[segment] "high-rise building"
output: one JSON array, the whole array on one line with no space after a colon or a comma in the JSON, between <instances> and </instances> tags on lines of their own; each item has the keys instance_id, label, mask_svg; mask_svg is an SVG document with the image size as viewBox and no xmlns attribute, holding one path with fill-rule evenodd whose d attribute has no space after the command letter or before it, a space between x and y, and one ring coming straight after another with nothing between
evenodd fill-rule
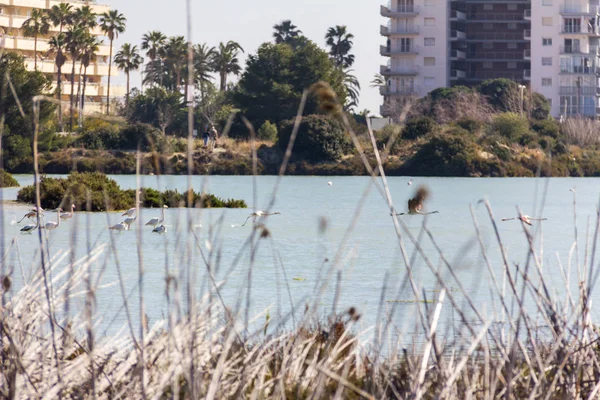
<instances>
[{"instance_id":1,"label":"high-rise building","mask_svg":"<svg viewBox=\"0 0 600 400\"><path fill-rule=\"evenodd\" d=\"M556 117L574 115L600 117L600 0L391 0L389 6L380 8L382 16L389 18L388 26L380 28L387 41L386 46L381 46L381 54L390 58L388 65L380 68L386 84L381 90L385 105L394 99L410 96L422 96L435 88L456 85L473 85L487 79L509 78L545 96L550 102L552 115Z\"/></svg>"},{"instance_id":2,"label":"high-rise building","mask_svg":"<svg viewBox=\"0 0 600 400\"><path fill-rule=\"evenodd\" d=\"M102 14L110 10L109 6L96 3L92 1L22 0L0 0L0 32L3 36L6 51L14 51L25 56L26 67L30 70L36 69L52 76L55 88L57 83L57 69L54 58L48 55L49 46L48 42L50 37L58 33L59 28L51 25L49 34L37 38L37 64L34 60L34 38L25 36L22 27L23 23L29 18L33 9L50 9L54 4L67 3L77 8L88 4L95 14ZM87 111L101 111L103 102L105 105L107 88L102 79L108 77L110 47L106 39L104 43L100 45L96 60L92 61L87 69L85 100L84 104ZM71 91L71 74L72 64L69 57L62 69L62 100L68 102ZM124 95L124 88L111 84L111 97L119 97ZM77 83L80 79L80 62L75 63L75 93L77 90ZM94 35L101 37L103 34L100 28L96 27L90 32ZM110 76L117 76L119 72L114 63Z\"/></svg>"}]
</instances>

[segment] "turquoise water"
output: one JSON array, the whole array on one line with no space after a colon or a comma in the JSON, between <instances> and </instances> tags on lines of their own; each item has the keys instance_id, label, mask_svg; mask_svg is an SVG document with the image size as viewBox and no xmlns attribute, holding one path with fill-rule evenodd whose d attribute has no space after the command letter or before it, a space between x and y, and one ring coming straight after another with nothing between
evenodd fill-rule
<instances>
[{"instance_id":1,"label":"turquoise water","mask_svg":"<svg viewBox=\"0 0 600 400\"><path fill-rule=\"evenodd\" d=\"M76 217L49 234L50 255L69 250L74 240L75 258L86 255L88 246L106 245L105 251L93 267L103 287L97 290L96 316L102 318L101 328L112 333L124 324L123 298L118 284L117 259L122 270L132 313L138 321L137 291L140 257L143 261L145 307L151 323L165 317L169 311L165 293L165 270L178 279L182 310L185 309L186 288L191 276L196 276L194 287L197 297L204 295L210 286L205 259L209 263L216 282L221 282L224 301L233 309L240 296L245 303L247 287L251 287L251 317L270 307L269 316L286 315L291 309L287 286L296 308L296 319L302 316L307 302L316 301L320 316L332 311L336 294L336 281L340 281L338 312L354 305L363 316L361 322L364 328L375 324L383 285L387 285L383 305L388 312L395 305L394 324L410 330L416 308L409 285L399 294L396 289L407 274L400 243L386 200L366 177L284 177L277 192L272 210L282 213L265 219L272 238L259 241L249 279L250 251L246 243L252 232L251 224L241 227L253 208L266 209L277 177L213 176L192 178L193 189L209 191L220 197L245 199L250 209L167 209L166 219L167 234L152 234L150 227L136 226L130 231L115 234L106 227L121 220L120 213L76 213ZM426 219L428 228L445 257L440 256L426 233L422 232L424 216L399 216L413 236L419 236L430 265L417 255L406 232L402 231L402 241L408 258L412 259L414 279L420 291L430 298L436 296L436 280L430 268L438 269L459 302L465 302L443 261L448 261L482 314L500 319L500 308L491 291L492 285L475 232L470 206L480 225L483 240L500 286L503 280L500 250L488 213L479 200L489 199L511 267L526 264L528 250L526 237L519 221L500 222L500 218L517 216L517 206L527 215L546 217L548 221L534 222L533 228L545 278L558 299L564 301L567 287L559 266L559 259L566 270L574 237L573 206L574 193L568 190L576 186L580 262L584 259L586 231L593 231L600 188L598 178L550 178L414 178L410 187L407 177L388 178L390 194L398 211L405 211L406 203L420 184L426 185L432 193L424 208L439 211ZM18 189L2 189L5 250L13 240L19 251L11 250L7 259L19 274L21 264L25 278L40 255L38 235L19 235L20 225L14 223L29 209L26 205L13 203ZM179 176L141 177L143 187L186 190L189 178ZM322 297L316 300L315 287L330 270L332 277ZM136 188L136 176L111 176L124 188ZM159 209L142 209L139 218L142 223L161 214ZM572 291L577 289L577 269L574 258L570 274ZM32 176L16 175L22 186L32 183ZM457 318L445 304L443 318L448 321ZM319 230L322 218L327 220L325 232ZM47 220L56 220L55 214L46 213ZM361 199L368 192L363 205Z\"/></svg>"}]
</instances>

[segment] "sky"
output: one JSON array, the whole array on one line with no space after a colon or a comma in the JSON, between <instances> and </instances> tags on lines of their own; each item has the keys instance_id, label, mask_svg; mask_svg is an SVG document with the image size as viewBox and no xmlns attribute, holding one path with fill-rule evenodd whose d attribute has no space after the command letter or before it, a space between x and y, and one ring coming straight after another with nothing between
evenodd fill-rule
<instances>
[{"instance_id":1,"label":"sky","mask_svg":"<svg viewBox=\"0 0 600 400\"><path fill-rule=\"evenodd\" d=\"M369 109L371 115L378 115L382 98L379 94L378 89L369 87L375 73L379 73L379 66L387 61L379 55L379 46L386 43L384 39L379 33L379 25L387 23L380 15L380 2L372 0L298 0L294 1L266 0L243 1L239 0L220 1L216 0L208 1L191 0L192 16L192 42L197 43L206 43L211 46L216 46L219 42L236 41L244 48L245 52L241 57L244 65L247 54L255 54L260 44L272 40L273 26L288 18L310 39L325 49L325 34L328 28L337 25L346 25L350 33L354 34L353 54L356 58L353 68L361 86L359 110ZM121 12L127 19L127 29L115 42L115 53L124 42L140 45L143 33L153 30L158 30L169 36L183 35L187 37L186 0L98 0ZM131 74L131 87L139 87L141 78L140 73ZM112 78L118 84L125 84L125 77L123 73L119 78Z\"/></svg>"}]
</instances>

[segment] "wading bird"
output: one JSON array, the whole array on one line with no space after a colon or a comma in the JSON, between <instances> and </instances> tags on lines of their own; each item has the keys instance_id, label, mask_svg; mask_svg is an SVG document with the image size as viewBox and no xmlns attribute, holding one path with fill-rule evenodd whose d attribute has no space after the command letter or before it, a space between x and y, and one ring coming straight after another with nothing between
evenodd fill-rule
<instances>
[{"instance_id":1,"label":"wading bird","mask_svg":"<svg viewBox=\"0 0 600 400\"><path fill-rule=\"evenodd\" d=\"M429 194L428 190L423 186L422 186L417 189L416 194L414 198L408 200L408 212L404 213L398 213L395 215L414 215L416 214L421 215L425 215L438 213L438 211L425 212L421 212L424 201L428 198Z\"/></svg>"},{"instance_id":2,"label":"wading bird","mask_svg":"<svg viewBox=\"0 0 600 400\"><path fill-rule=\"evenodd\" d=\"M64 220L67 220L72 218L74 214L74 209L76 208L75 204L72 204L71 207L71 211L69 212L65 212L60 214L60 218Z\"/></svg>"},{"instance_id":3,"label":"wading bird","mask_svg":"<svg viewBox=\"0 0 600 400\"><path fill-rule=\"evenodd\" d=\"M47 230L53 230L59 227L60 225L61 218L60 217L60 213L63 211L62 208L58 208L57 211L57 221L51 221L47 222L42 226Z\"/></svg>"},{"instance_id":4,"label":"wading bird","mask_svg":"<svg viewBox=\"0 0 600 400\"><path fill-rule=\"evenodd\" d=\"M22 219L16 222L18 223L22 222L25 218L28 218L32 219L37 216L37 212L36 210L32 210L28 212L21 218Z\"/></svg>"},{"instance_id":5,"label":"wading bird","mask_svg":"<svg viewBox=\"0 0 600 400\"><path fill-rule=\"evenodd\" d=\"M161 210L161 217L156 217L149 220L145 225L147 226L151 226L155 227L159 224L161 224L164 222L165 218L165 209L169 207L167 205L163 205L162 209Z\"/></svg>"},{"instance_id":6,"label":"wading bird","mask_svg":"<svg viewBox=\"0 0 600 400\"><path fill-rule=\"evenodd\" d=\"M136 221L137 216L132 216L134 217L128 217L123 220L123 223L127 225L127 230L130 230L130 227L132 223Z\"/></svg>"},{"instance_id":7,"label":"wading bird","mask_svg":"<svg viewBox=\"0 0 600 400\"><path fill-rule=\"evenodd\" d=\"M21 233L24 234L31 234L31 232L37 228L37 223L35 224L31 224L27 225L20 229Z\"/></svg>"},{"instance_id":8,"label":"wading bird","mask_svg":"<svg viewBox=\"0 0 600 400\"><path fill-rule=\"evenodd\" d=\"M547 220L547 218L532 218L526 215L524 215L514 218L503 218L502 221L517 220L519 220L528 225L532 226L531 220L532 221L540 221Z\"/></svg>"},{"instance_id":9,"label":"wading bird","mask_svg":"<svg viewBox=\"0 0 600 400\"><path fill-rule=\"evenodd\" d=\"M131 217L136 211L136 207L134 207L129 209L122 214L122 216L126 216ZM138 201L138 204L142 204L142 202L140 201Z\"/></svg>"},{"instance_id":10,"label":"wading bird","mask_svg":"<svg viewBox=\"0 0 600 400\"><path fill-rule=\"evenodd\" d=\"M413 181L411 177L407 183L407 185L410 185L408 186L412 185Z\"/></svg>"},{"instance_id":11,"label":"wading bird","mask_svg":"<svg viewBox=\"0 0 600 400\"><path fill-rule=\"evenodd\" d=\"M121 232L127 230L128 230L128 225L123 222L120 222L108 228L110 230L115 230L119 232Z\"/></svg>"},{"instance_id":12,"label":"wading bird","mask_svg":"<svg viewBox=\"0 0 600 400\"><path fill-rule=\"evenodd\" d=\"M333 185L333 182L332 181L328 181L328 185L331 186Z\"/></svg>"},{"instance_id":13,"label":"wading bird","mask_svg":"<svg viewBox=\"0 0 600 400\"><path fill-rule=\"evenodd\" d=\"M163 234L161 233L166 233L167 231L166 227L164 225L160 225L156 227L155 227L152 232L154 233Z\"/></svg>"},{"instance_id":14,"label":"wading bird","mask_svg":"<svg viewBox=\"0 0 600 400\"><path fill-rule=\"evenodd\" d=\"M251 217L253 219L253 223L255 221L257 217L267 216L276 215L280 215L280 212L277 212L269 213L259 210L255 212L254 212L248 216L245 222L240 226L244 226Z\"/></svg>"}]
</instances>

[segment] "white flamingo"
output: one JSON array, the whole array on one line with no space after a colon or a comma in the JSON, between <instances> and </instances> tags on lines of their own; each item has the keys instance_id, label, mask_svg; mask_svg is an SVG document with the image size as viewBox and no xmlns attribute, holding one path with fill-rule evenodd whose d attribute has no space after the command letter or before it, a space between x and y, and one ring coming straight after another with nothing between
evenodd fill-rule
<instances>
[{"instance_id":1,"label":"white flamingo","mask_svg":"<svg viewBox=\"0 0 600 400\"><path fill-rule=\"evenodd\" d=\"M162 209L161 210L161 218L157 217L151 219L144 225L148 226L152 226L155 227L159 224L161 224L164 222L165 218L165 209L169 207L167 205L163 205Z\"/></svg>"},{"instance_id":2,"label":"white flamingo","mask_svg":"<svg viewBox=\"0 0 600 400\"><path fill-rule=\"evenodd\" d=\"M154 233L162 234L167 232L167 229L164 225L160 225L156 227L151 231Z\"/></svg>"},{"instance_id":3,"label":"white flamingo","mask_svg":"<svg viewBox=\"0 0 600 400\"><path fill-rule=\"evenodd\" d=\"M414 198L408 200L408 212L404 213L398 213L395 215L421 215L434 214L439 212L437 211L433 211L425 213L421 211L424 202L429 195L428 191L425 187L421 186L417 190L416 194Z\"/></svg>"},{"instance_id":4,"label":"white flamingo","mask_svg":"<svg viewBox=\"0 0 600 400\"><path fill-rule=\"evenodd\" d=\"M32 219L37 216L37 212L36 210L32 210L28 212L18 221L17 220L17 224L21 222L26 218L28 218Z\"/></svg>"},{"instance_id":5,"label":"white flamingo","mask_svg":"<svg viewBox=\"0 0 600 400\"><path fill-rule=\"evenodd\" d=\"M119 222L119 223L109 227L109 230L115 230L119 232L119 233L125 230L128 230L128 225L123 222Z\"/></svg>"},{"instance_id":6,"label":"white flamingo","mask_svg":"<svg viewBox=\"0 0 600 400\"><path fill-rule=\"evenodd\" d=\"M132 223L136 221L137 216L133 216L135 217L128 217L123 220L123 223L127 225L127 230L131 229L130 228Z\"/></svg>"},{"instance_id":7,"label":"white flamingo","mask_svg":"<svg viewBox=\"0 0 600 400\"><path fill-rule=\"evenodd\" d=\"M61 219L60 216L61 211L63 211L62 208L58 208L57 211L57 221L51 221L47 222L42 226L47 230L53 230L59 227Z\"/></svg>"},{"instance_id":8,"label":"white flamingo","mask_svg":"<svg viewBox=\"0 0 600 400\"><path fill-rule=\"evenodd\" d=\"M31 234L31 232L37 228L37 223L35 224L31 224L27 225L20 229L21 233L24 234Z\"/></svg>"},{"instance_id":9,"label":"white flamingo","mask_svg":"<svg viewBox=\"0 0 600 400\"><path fill-rule=\"evenodd\" d=\"M259 210L255 212L254 212L248 216L245 222L240 226L245 226L245 225L250 218L253 218L253 222L255 221L257 217L267 216L274 215L280 215L280 212L278 212L268 213L264 211Z\"/></svg>"},{"instance_id":10,"label":"white flamingo","mask_svg":"<svg viewBox=\"0 0 600 400\"><path fill-rule=\"evenodd\" d=\"M407 185L411 186L413 182L412 177L407 183Z\"/></svg>"},{"instance_id":11,"label":"white flamingo","mask_svg":"<svg viewBox=\"0 0 600 400\"><path fill-rule=\"evenodd\" d=\"M126 216L130 217L134 215L136 211L136 207L133 207L124 212L121 216ZM142 204L142 202L140 201L138 201L138 204Z\"/></svg>"},{"instance_id":12,"label":"white flamingo","mask_svg":"<svg viewBox=\"0 0 600 400\"><path fill-rule=\"evenodd\" d=\"M64 220L67 220L72 218L74 214L74 209L76 208L75 204L72 204L71 207L71 211L69 212L65 212L60 214L60 218Z\"/></svg>"},{"instance_id":13,"label":"white flamingo","mask_svg":"<svg viewBox=\"0 0 600 400\"><path fill-rule=\"evenodd\" d=\"M548 219L546 218L532 218L527 215L523 215L515 218L503 218L502 221L517 220L519 220L526 224L530 226L532 226L531 220L532 221L543 221Z\"/></svg>"}]
</instances>

